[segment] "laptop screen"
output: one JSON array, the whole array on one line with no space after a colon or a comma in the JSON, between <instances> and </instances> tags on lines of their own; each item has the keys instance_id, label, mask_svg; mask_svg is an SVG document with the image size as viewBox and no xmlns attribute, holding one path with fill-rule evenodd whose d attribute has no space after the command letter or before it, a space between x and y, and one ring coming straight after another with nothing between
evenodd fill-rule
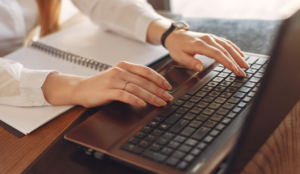
<instances>
[{"instance_id":1,"label":"laptop screen","mask_svg":"<svg viewBox=\"0 0 300 174\"><path fill-rule=\"evenodd\" d=\"M254 155L272 134L292 108L299 101L300 95L300 52L299 48L300 42L300 11L284 21L280 29L270 57L270 61L263 78L258 92L253 102L252 107L247 118L246 118L240 135L236 145L230 157L229 163L225 172L230 174L239 173L252 158Z\"/></svg>"}]
</instances>

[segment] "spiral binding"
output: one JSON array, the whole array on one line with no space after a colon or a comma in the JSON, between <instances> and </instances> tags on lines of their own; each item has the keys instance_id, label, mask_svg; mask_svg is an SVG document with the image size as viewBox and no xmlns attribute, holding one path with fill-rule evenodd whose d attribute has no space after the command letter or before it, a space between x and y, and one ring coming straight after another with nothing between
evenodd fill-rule
<instances>
[{"instance_id":1,"label":"spiral binding","mask_svg":"<svg viewBox=\"0 0 300 174\"><path fill-rule=\"evenodd\" d=\"M63 51L58 49L44 44L39 42L32 42L28 45L31 47L44 52L58 58L75 63L79 64L80 65L88 67L96 70L103 71L107 69L113 67L95 60L78 56L68 52Z\"/></svg>"}]
</instances>

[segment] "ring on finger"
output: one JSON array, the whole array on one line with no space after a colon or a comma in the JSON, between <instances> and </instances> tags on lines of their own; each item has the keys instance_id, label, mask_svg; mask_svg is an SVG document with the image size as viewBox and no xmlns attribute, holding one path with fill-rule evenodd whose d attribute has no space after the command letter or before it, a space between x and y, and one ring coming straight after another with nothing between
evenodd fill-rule
<instances>
[{"instance_id":1,"label":"ring on finger","mask_svg":"<svg viewBox=\"0 0 300 174\"><path fill-rule=\"evenodd\" d=\"M129 84L129 80L126 80L122 90L124 90L127 84L128 82Z\"/></svg>"}]
</instances>

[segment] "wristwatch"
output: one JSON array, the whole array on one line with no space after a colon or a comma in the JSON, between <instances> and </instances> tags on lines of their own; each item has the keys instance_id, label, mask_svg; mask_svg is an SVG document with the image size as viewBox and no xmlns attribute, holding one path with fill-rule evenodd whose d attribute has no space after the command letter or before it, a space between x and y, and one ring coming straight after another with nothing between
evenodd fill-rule
<instances>
[{"instance_id":1,"label":"wristwatch","mask_svg":"<svg viewBox=\"0 0 300 174\"><path fill-rule=\"evenodd\" d=\"M177 22L173 22L168 30L166 31L165 32L162 36L161 39L161 43L166 49L165 45L165 41L167 37L170 33L176 29L176 30L180 29L189 30L189 25L183 21L179 21Z\"/></svg>"}]
</instances>

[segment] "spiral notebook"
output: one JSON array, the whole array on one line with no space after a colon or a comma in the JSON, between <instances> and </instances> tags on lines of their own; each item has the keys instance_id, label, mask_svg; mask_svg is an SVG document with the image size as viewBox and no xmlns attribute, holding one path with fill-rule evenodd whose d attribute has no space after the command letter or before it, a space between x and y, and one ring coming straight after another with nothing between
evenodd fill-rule
<instances>
[{"instance_id":1,"label":"spiral notebook","mask_svg":"<svg viewBox=\"0 0 300 174\"><path fill-rule=\"evenodd\" d=\"M169 53L161 46L156 46L128 39L109 32L104 31L90 21L87 21L82 23L45 37L36 42L33 42L27 47L22 48L2 58L13 60L22 63L26 68L35 69L56 70L62 73L83 76L91 76L109 68L121 61L126 61L144 65L148 65ZM74 106L55 106L33 107L16 107L0 105L0 126L1 126L18 137L28 134L52 119L73 107Z\"/></svg>"}]
</instances>

